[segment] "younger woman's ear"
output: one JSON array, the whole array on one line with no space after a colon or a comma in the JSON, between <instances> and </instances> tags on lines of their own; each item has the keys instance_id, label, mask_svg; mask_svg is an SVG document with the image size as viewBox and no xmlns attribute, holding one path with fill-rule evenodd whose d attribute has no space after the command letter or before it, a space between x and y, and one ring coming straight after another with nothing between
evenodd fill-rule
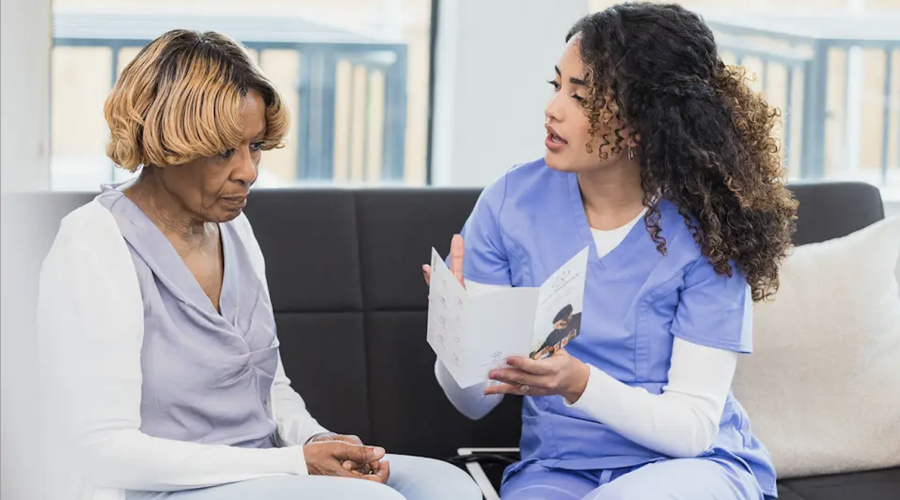
<instances>
[{"instance_id":1,"label":"younger woman's ear","mask_svg":"<svg viewBox=\"0 0 900 500\"><path fill-rule=\"evenodd\" d=\"M634 148L639 146L640 142L640 133L635 133L634 129L630 126L626 126L621 131L622 136L626 138L625 143L626 146Z\"/></svg>"},{"instance_id":2,"label":"younger woman's ear","mask_svg":"<svg viewBox=\"0 0 900 500\"><path fill-rule=\"evenodd\" d=\"M635 134L631 134L630 139L629 137L628 145L632 147L637 147L640 145L640 141L641 137L640 133L633 133Z\"/></svg>"}]
</instances>

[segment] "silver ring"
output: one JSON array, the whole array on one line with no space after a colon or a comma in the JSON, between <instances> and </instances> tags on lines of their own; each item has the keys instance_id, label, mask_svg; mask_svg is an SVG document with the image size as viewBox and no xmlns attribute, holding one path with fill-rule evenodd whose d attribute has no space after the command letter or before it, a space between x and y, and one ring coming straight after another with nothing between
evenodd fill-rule
<instances>
[{"instance_id":1,"label":"silver ring","mask_svg":"<svg viewBox=\"0 0 900 500\"><path fill-rule=\"evenodd\" d=\"M520 384L519 388L522 393L527 393L530 389L529 385L525 384L521 385Z\"/></svg>"}]
</instances>

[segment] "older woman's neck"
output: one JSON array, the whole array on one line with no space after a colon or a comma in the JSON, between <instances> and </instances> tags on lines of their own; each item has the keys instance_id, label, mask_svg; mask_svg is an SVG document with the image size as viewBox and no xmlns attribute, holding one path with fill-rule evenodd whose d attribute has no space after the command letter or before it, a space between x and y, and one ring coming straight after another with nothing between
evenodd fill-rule
<instances>
[{"instance_id":1,"label":"older woman's neck","mask_svg":"<svg viewBox=\"0 0 900 500\"><path fill-rule=\"evenodd\" d=\"M125 190L124 194L141 209L148 218L170 239L175 237L187 244L195 243L200 245L210 233L210 224L205 221L199 219L191 212L171 193L158 180L151 172L143 171L135 182Z\"/></svg>"}]
</instances>

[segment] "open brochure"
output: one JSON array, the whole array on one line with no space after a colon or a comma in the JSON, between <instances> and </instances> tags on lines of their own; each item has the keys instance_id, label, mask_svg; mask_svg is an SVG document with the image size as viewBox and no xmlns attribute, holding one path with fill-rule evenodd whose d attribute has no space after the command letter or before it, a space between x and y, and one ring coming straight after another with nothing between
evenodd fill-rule
<instances>
[{"instance_id":1,"label":"open brochure","mask_svg":"<svg viewBox=\"0 0 900 500\"><path fill-rule=\"evenodd\" d=\"M580 334L589 247L586 247L556 271L539 287L511 287L470 295L458 281L436 250L432 249L431 267L432 271L429 298L427 341L459 385L464 388L486 381L491 370L506 366L506 360L513 355L538 359L551 355Z\"/></svg>"}]
</instances>

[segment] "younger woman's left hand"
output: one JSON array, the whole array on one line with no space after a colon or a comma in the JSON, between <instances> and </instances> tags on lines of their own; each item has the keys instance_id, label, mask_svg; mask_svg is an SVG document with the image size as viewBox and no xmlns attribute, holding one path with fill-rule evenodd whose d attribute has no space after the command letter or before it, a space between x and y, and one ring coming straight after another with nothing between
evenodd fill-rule
<instances>
[{"instance_id":1,"label":"younger woman's left hand","mask_svg":"<svg viewBox=\"0 0 900 500\"><path fill-rule=\"evenodd\" d=\"M540 361L522 357L511 357L506 361L510 368L495 369L490 372L489 378L503 383L499 385L490 385L485 390L485 395L496 394L512 394L535 397L540 396L561 395L571 404L578 402L585 389L590 373L589 366L568 354L565 349L560 349L553 355Z\"/></svg>"}]
</instances>

